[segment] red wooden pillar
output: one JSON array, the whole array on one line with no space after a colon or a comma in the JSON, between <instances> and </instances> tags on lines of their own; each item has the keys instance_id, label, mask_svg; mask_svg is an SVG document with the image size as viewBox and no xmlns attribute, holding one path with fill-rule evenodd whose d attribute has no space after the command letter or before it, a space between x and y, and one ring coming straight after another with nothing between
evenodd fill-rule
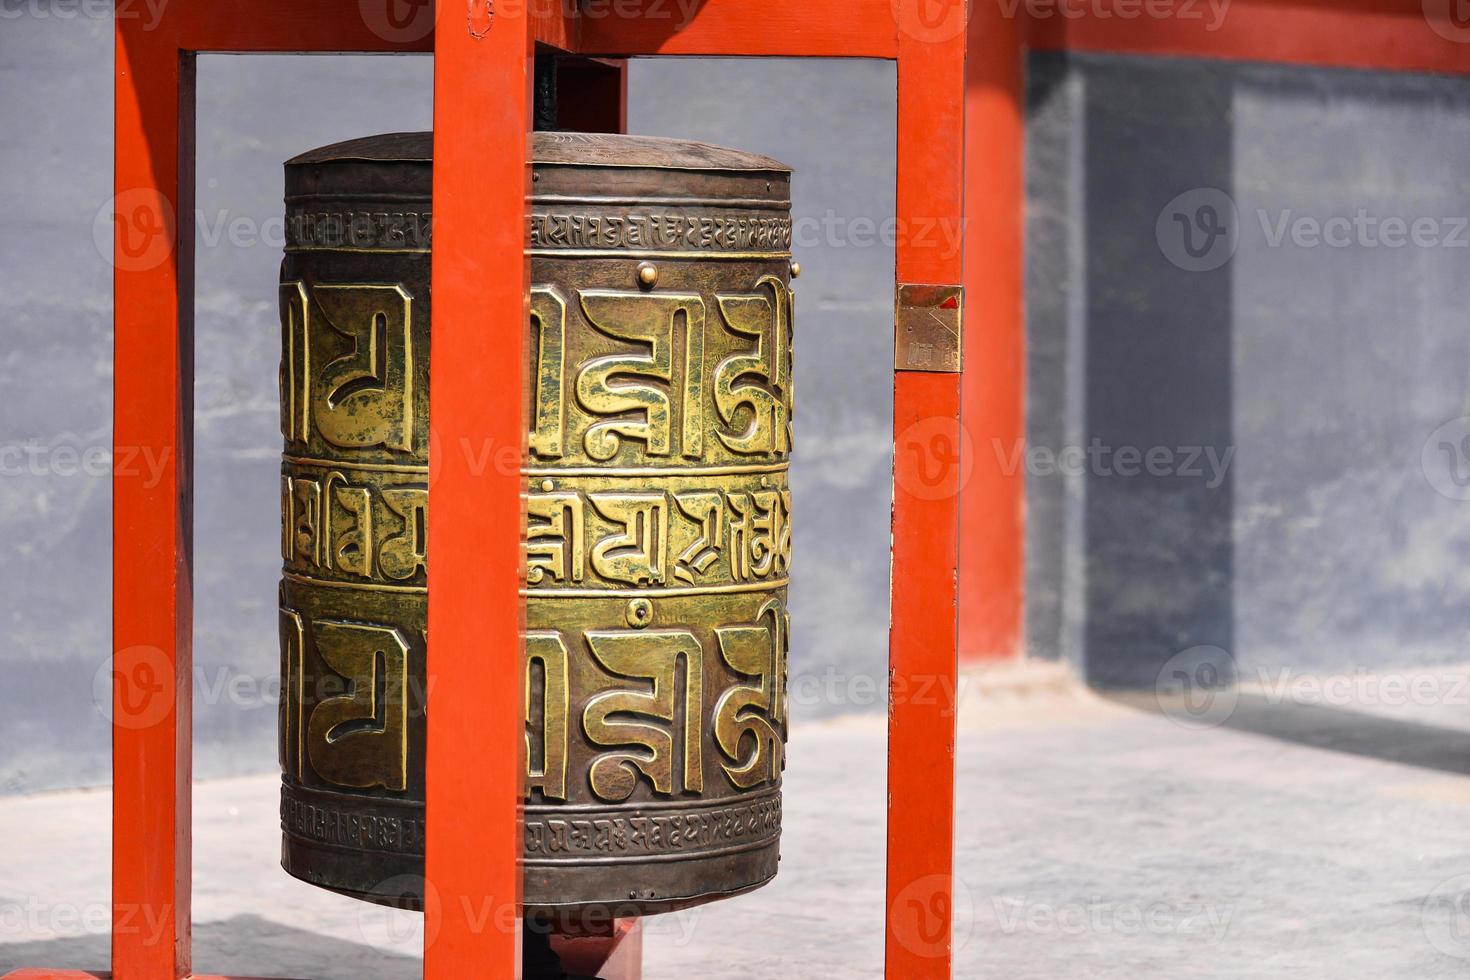
<instances>
[{"instance_id":1,"label":"red wooden pillar","mask_svg":"<svg viewBox=\"0 0 1470 980\"><path fill-rule=\"evenodd\" d=\"M963 462L953 451L960 441L961 377L959 361L904 356L906 323L899 322L894 389L894 483L888 785L886 976L894 980L946 980L952 975L951 920L954 856L955 701L941 692L956 690L958 602L959 495ZM899 5L897 226L910 232L901 238L896 255L900 307L906 303L906 286L948 287L951 299L937 302L936 316L952 302L954 323L963 321L963 254L939 236L919 234L922 228L954 227L964 212L966 0L905 0Z\"/></svg>"},{"instance_id":2,"label":"red wooden pillar","mask_svg":"<svg viewBox=\"0 0 1470 980\"><path fill-rule=\"evenodd\" d=\"M431 451L428 535L431 720L428 728L425 980L458 980L470 975L520 978L521 805L523 796L521 692L513 680L522 670L523 509L520 470L483 465L507 445L524 458L524 342L530 272L525 250L533 75L531 35L524 5L441 0L435 46L433 289L430 418L441 437Z\"/></svg>"},{"instance_id":3,"label":"red wooden pillar","mask_svg":"<svg viewBox=\"0 0 1470 980\"><path fill-rule=\"evenodd\" d=\"M1023 6L1010 16L1002 3L976 2L972 8L965 90L965 169L964 280L969 304L965 346L962 449L974 458L961 490L959 651L966 662L1019 658L1022 645L1024 553L1024 419L1023 214L1024 186Z\"/></svg>"},{"instance_id":4,"label":"red wooden pillar","mask_svg":"<svg viewBox=\"0 0 1470 980\"><path fill-rule=\"evenodd\" d=\"M190 973L192 582L192 471L193 54L182 51L167 24L150 33L141 19L119 18L116 24L116 126L114 284L115 333L114 452L146 452L163 464L156 481L135 468L116 467L113 478L113 583L113 969L116 980L164 980Z\"/></svg>"}]
</instances>

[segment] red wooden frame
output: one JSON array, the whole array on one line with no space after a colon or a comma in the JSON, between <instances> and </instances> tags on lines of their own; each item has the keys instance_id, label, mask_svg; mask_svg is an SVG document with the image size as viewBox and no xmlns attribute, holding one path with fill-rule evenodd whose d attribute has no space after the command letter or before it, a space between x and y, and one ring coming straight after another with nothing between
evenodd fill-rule
<instances>
[{"instance_id":1,"label":"red wooden frame","mask_svg":"<svg viewBox=\"0 0 1470 980\"><path fill-rule=\"evenodd\" d=\"M1018 643L1021 599L1021 478L987 464L992 439L1021 439L1021 62L1026 34L1039 46L1451 72L1470 71L1470 49L1427 30L1416 0L1236 0L1236 18L1214 36L1181 22L1006 17L1004 5L945 0L704 0L686 25L649 17L573 17L561 3L439 0L439 30L404 41L375 34L353 0L172 0L156 25L122 17L116 27L116 445L148 449L169 462L157 483L119 470L114 476L114 976L120 980L177 980L190 975L192 300L193 73L197 52L435 52L435 282L432 414L443 445L524 445L518 390L486 372L519 348L528 276L523 251L527 158L506 149L525 144L533 41L590 56L704 55L872 57L898 61L899 226L967 218L961 254L916 237L898 246L899 281L968 286L967 371L960 375L896 371L886 973L902 980L949 977L953 849L954 704L908 692L955 689L956 649L1005 654ZM518 874L520 777L514 752L498 751L519 737L515 689L493 682L517 667L508 655L519 643L520 489L516 475L471 471L466 453L433 458L436 502L431 517L436 699L429 744L428 873L439 899L427 910L425 977L519 976ZM581 961L622 979L638 976L638 932L624 928ZM617 129L606 106L622 104L594 74L566 80L608 100L584 126ZM934 435L971 450L973 469L958 457L933 458ZM22 969L11 978L83 978L102 974ZM144 914L167 925L161 941L130 927ZM470 786L449 777L470 761L486 778ZM484 602L486 567L504 602ZM931 464L947 460L936 495Z\"/></svg>"},{"instance_id":2,"label":"red wooden frame","mask_svg":"<svg viewBox=\"0 0 1470 980\"><path fill-rule=\"evenodd\" d=\"M523 243L528 151L506 152L527 140L532 43L612 57L661 54L859 56L896 59L900 64L900 220L960 219L963 191L964 0L942 0L938 35L917 0L705 0L690 24L675 26L651 18L570 18L562 5L440 0L435 32L402 42L376 35L351 0L173 0L156 25L119 17L116 29L116 187L120 219L115 247L116 445L147 447L170 462L156 485L120 472L114 478L114 914L112 975L120 980L177 980L190 975L191 597L193 73L198 52L435 52L435 282L432 414L443 445L525 445L518 391L486 373L520 348L528 278ZM505 747L519 738L517 694L495 680L513 672L521 627L518 597L523 516L517 475L472 471L465 453L439 453L431 461L436 503L431 515L435 706L428 747L428 876L437 897L426 910L426 978L519 975L519 771ZM944 706L914 700L895 705L892 726L895 791L890 809L890 893L928 913L945 905L952 869L953 718ZM895 684L955 676L956 494L924 500L905 494L905 461L896 472L893 672ZM949 976L948 916L940 924L888 931L889 975L913 978ZM959 376L896 374L896 420L935 419L953 436L958 428ZM901 247L898 275L917 281L958 284L962 270L959 255ZM612 958L625 960L620 976L637 976L636 931L623 930ZM129 928L142 909L166 925L161 939ZM472 765L485 777L472 785L449 775ZM89 975L40 970L13 974L33 978ZM491 587L505 602L485 602L486 567ZM904 786L918 771L925 785Z\"/></svg>"},{"instance_id":3,"label":"red wooden frame","mask_svg":"<svg viewBox=\"0 0 1470 980\"><path fill-rule=\"evenodd\" d=\"M967 662L1020 656L1023 601L1024 472L1005 463L1024 442L1024 329L1021 280L1024 123L1022 81L1025 48L1224 59L1331 67L1459 74L1470 73L1470 24L1449 21L1456 0L1231 0L1226 17L1211 29L1205 3L1165 3L1157 9L1180 16L1146 17L1146 5L1122 0L1009 0L973 4L967 98L966 284L973 312L966 338L964 440L975 460L962 494L960 651Z\"/></svg>"}]
</instances>

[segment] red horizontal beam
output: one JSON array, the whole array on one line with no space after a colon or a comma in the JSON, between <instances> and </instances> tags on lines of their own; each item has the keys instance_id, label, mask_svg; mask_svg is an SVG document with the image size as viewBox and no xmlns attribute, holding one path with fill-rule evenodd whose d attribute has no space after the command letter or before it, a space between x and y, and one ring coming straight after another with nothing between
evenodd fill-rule
<instances>
[{"instance_id":1,"label":"red horizontal beam","mask_svg":"<svg viewBox=\"0 0 1470 980\"><path fill-rule=\"evenodd\" d=\"M399 53L432 52L434 48L435 5L429 0L299 0L173 0L161 9L162 26L173 31L179 48L195 51L253 53Z\"/></svg>"},{"instance_id":2,"label":"red horizontal beam","mask_svg":"<svg viewBox=\"0 0 1470 980\"><path fill-rule=\"evenodd\" d=\"M579 19L576 14L577 5L569 0L526 0L530 34L535 42L566 51L573 51L577 48L580 29Z\"/></svg>"},{"instance_id":3,"label":"red horizontal beam","mask_svg":"<svg viewBox=\"0 0 1470 980\"><path fill-rule=\"evenodd\" d=\"M1017 5L1013 9L1027 20L1029 47L1040 50L1063 50L1221 59L1334 67L1460 74L1470 72L1470 22L1456 21L1451 14L1460 0L1161 0L996 0Z\"/></svg>"},{"instance_id":4,"label":"red horizontal beam","mask_svg":"<svg viewBox=\"0 0 1470 980\"><path fill-rule=\"evenodd\" d=\"M708 56L789 56L897 58L898 32L895 0L614 0L585 0L580 18L579 53L615 57L657 55ZM628 17L630 9L639 13Z\"/></svg>"},{"instance_id":5,"label":"red horizontal beam","mask_svg":"<svg viewBox=\"0 0 1470 980\"><path fill-rule=\"evenodd\" d=\"M897 57L898 33L893 0L681 0L582 0L581 14L571 15L570 0L519 0L535 41L578 53L610 56L667 55L867 57L892 59ZM435 4L387 0L173 0L159 12L160 22L148 27L170 32L180 49L205 52L270 53L404 53L434 51ZM504 15L491 0L464 0L469 15L482 4L493 20Z\"/></svg>"},{"instance_id":6,"label":"red horizontal beam","mask_svg":"<svg viewBox=\"0 0 1470 980\"><path fill-rule=\"evenodd\" d=\"M1339 67L1462 74L1470 71L1470 25L1453 19L1454 0L976 0L999 4L1003 15L1025 21L1030 48L1226 59ZM522 0L537 41L579 53L609 56L803 56L897 58L899 34L892 0L586 0L578 16L569 15L568 0ZM390 0L172 0L149 27L171 32L181 49L214 52L322 52L411 53L434 50L434 5Z\"/></svg>"}]
</instances>

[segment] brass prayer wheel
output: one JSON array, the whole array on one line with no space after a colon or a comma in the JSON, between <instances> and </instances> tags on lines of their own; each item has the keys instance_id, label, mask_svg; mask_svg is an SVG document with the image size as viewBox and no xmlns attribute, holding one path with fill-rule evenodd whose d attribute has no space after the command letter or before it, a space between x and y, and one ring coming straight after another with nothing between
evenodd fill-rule
<instances>
[{"instance_id":1,"label":"brass prayer wheel","mask_svg":"<svg viewBox=\"0 0 1470 980\"><path fill-rule=\"evenodd\" d=\"M520 675L505 678L525 690L525 905L528 911L607 910L622 916L673 910L750 890L777 873L786 726L792 361L790 170L769 158L693 142L624 136L536 133L530 238L533 284L528 324L526 640ZM472 452L486 466L503 465L499 448L440 444L429 421L431 136L427 133L378 136L314 150L286 164L287 246L281 277L282 554L280 609L283 691L281 721L283 867L302 880L372 901L413 905L423 900L427 622L426 533L429 452Z\"/></svg>"}]
</instances>

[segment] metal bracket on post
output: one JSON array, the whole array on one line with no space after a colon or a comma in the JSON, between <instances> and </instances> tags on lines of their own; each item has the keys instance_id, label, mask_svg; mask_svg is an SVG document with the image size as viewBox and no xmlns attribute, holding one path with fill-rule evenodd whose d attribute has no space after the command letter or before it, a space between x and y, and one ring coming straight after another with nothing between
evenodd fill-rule
<instances>
[{"instance_id":1,"label":"metal bracket on post","mask_svg":"<svg viewBox=\"0 0 1470 980\"><path fill-rule=\"evenodd\" d=\"M900 284L896 291L895 326L895 370L949 373L960 373L962 369L964 286Z\"/></svg>"}]
</instances>

